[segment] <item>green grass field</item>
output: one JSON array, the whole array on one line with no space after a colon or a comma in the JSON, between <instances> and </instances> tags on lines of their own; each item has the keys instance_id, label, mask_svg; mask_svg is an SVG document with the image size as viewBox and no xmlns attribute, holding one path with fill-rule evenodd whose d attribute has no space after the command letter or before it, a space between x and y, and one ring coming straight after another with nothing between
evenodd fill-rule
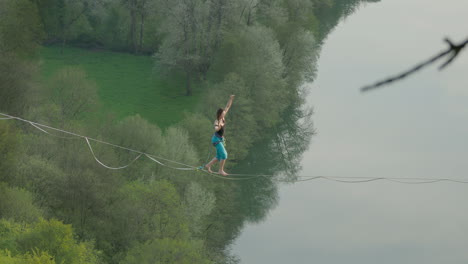
<instances>
[{"instance_id":1,"label":"green grass field","mask_svg":"<svg viewBox=\"0 0 468 264\"><path fill-rule=\"evenodd\" d=\"M120 118L131 115L137 114L163 128L182 120L184 111L193 111L200 98L200 93L195 85L193 96L185 96L185 80L183 76L172 75L168 77L162 77L155 69L153 58L146 56L137 56L129 54L106 51L97 51L74 48L64 48L62 53L61 47L42 47L40 54L42 62L41 73L45 81L51 77L57 70L64 66L77 66L86 71L88 78L97 84L99 97L105 110L113 112Z\"/></svg>"}]
</instances>

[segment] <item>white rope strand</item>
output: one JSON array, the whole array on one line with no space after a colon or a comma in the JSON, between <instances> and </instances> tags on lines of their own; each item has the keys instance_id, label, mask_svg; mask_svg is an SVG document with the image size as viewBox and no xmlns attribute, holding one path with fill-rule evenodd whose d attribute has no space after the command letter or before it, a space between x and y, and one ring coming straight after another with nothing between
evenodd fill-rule
<instances>
[{"instance_id":1,"label":"white rope strand","mask_svg":"<svg viewBox=\"0 0 468 264\"><path fill-rule=\"evenodd\" d=\"M154 161L155 158L169 162L183 166L188 167L193 169L197 169L197 167L186 164L179 162L171 160L156 156L157 155L152 154L148 154L144 153L146 156L150 156L152 157L147 157ZM163 164L158 161L155 161L158 163L162 165ZM170 167L172 166L164 165L162 166L166 166Z\"/></svg>"},{"instance_id":2,"label":"white rope strand","mask_svg":"<svg viewBox=\"0 0 468 264\"><path fill-rule=\"evenodd\" d=\"M76 139L76 137L65 137L56 135L49 132L43 129L34 123L32 122L27 122L31 125L37 129L47 134L58 138L67 139Z\"/></svg>"},{"instance_id":3,"label":"white rope strand","mask_svg":"<svg viewBox=\"0 0 468 264\"><path fill-rule=\"evenodd\" d=\"M280 182L301 182L322 179L343 183L361 183L384 180L397 183L406 184L426 184L442 182L448 182L464 184L468 184L468 180L460 179L438 178L414 178L392 177L375 177L351 176L347 177L339 176L295 176L299 180L293 181L274 179L278 175L254 174L228 174L228 176L224 176L214 173L210 173L201 167L197 167L185 164L181 162L171 160L125 147L117 145L100 140L91 138L71 132L27 120L17 117L1 113L2 116L0 120L15 119L23 122L28 123L37 129L51 136L68 139L76 137L85 139L94 158L100 165L108 169L117 170L126 168L132 164L143 155L159 165L182 171L199 171L220 179L236 181L249 180L256 178L260 178L271 179ZM117 148L133 152L139 155L127 165L120 167L110 167L101 162L96 156L90 143L90 140ZM44 129L48 129L70 135L72 137L63 137L50 133ZM185 167L174 167L161 162L158 160L163 160L167 162L180 165Z\"/></svg>"},{"instance_id":4,"label":"white rope strand","mask_svg":"<svg viewBox=\"0 0 468 264\"><path fill-rule=\"evenodd\" d=\"M187 171L191 170L189 171L197 170L197 168L195 167L190 166L189 168L183 168L173 167L163 163L159 161L150 155L148 154L143 154L151 160L163 166L171 168L177 170L183 170Z\"/></svg>"},{"instance_id":5,"label":"white rope strand","mask_svg":"<svg viewBox=\"0 0 468 264\"><path fill-rule=\"evenodd\" d=\"M248 178L228 177L234 174L228 174L228 176L223 176L218 173L211 173L205 170L200 170L200 171L209 175L210 176L218 178L225 180L240 181L250 179L252 178Z\"/></svg>"},{"instance_id":6,"label":"white rope strand","mask_svg":"<svg viewBox=\"0 0 468 264\"><path fill-rule=\"evenodd\" d=\"M128 164L124 166L120 167L112 167L108 166L103 163L97 158L95 154L87 137L85 137L85 139L94 158L100 165L108 169L116 170L123 169L128 167L132 164L142 156L142 154L140 154L133 160Z\"/></svg>"}]
</instances>

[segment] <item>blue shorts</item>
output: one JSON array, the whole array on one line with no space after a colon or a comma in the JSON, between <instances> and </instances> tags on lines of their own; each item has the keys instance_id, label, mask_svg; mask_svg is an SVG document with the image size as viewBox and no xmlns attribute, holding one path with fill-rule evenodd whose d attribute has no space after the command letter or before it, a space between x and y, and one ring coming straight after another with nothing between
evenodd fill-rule
<instances>
[{"instance_id":1,"label":"blue shorts","mask_svg":"<svg viewBox=\"0 0 468 264\"><path fill-rule=\"evenodd\" d=\"M216 151L216 159L219 161L227 159L227 156L228 158L227 152L224 146L224 142L219 140L221 139L215 135L214 135L211 140L212 144L215 144L216 142L220 142L215 145Z\"/></svg>"}]
</instances>

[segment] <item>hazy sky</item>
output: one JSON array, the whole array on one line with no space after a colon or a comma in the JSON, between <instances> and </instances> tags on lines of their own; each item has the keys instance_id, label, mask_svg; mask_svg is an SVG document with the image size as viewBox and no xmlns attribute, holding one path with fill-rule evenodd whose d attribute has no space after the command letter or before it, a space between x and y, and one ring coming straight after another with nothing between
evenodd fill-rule
<instances>
[{"instance_id":1,"label":"hazy sky","mask_svg":"<svg viewBox=\"0 0 468 264\"><path fill-rule=\"evenodd\" d=\"M401 177L468 178L468 49L444 71L440 72L433 66L405 80L365 94L359 92L360 87L406 69L446 48L443 38L447 36L456 42L468 38L468 0L384 0L379 3L366 5L344 21L331 33L324 45L319 62L318 78L311 86L309 102L315 109L314 119L318 134L313 139L309 149L304 155L302 175ZM443 183L424 185L404 185L387 182L374 182L362 184L344 184L320 180L281 186L279 206L271 212L265 222L246 227L233 249L245 263L362 263L468 263L468 184Z\"/></svg>"}]
</instances>

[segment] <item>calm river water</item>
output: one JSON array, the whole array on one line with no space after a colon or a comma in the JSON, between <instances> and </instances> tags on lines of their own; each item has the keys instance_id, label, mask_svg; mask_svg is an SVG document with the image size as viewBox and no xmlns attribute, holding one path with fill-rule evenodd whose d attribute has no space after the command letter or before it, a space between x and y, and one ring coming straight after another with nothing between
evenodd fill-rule
<instances>
[{"instance_id":1,"label":"calm river water","mask_svg":"<svg viewBox=\"0 0 468 264\"><path fill-rule=\"evenodd\" d=\"M468 0L384 0L377 3L364 5L335 28L322 47L316 81L311 84L307 102L315 109L313 118L317 133L312 139L308 150L303 154L301 175L388 177L468 178L468 50L464 51L458 59L442 73L433 66L402 81L365 94L359 92L360 87L406 69L446 48L443 38L448 37L455 41L461 41L468 37ZM431 184L407 185L383 181L355 184L340 183L323 180L280 185L278 203L261 222L247 224L233 246L233 251L245 264L268 263L344 263L348 264L383 263L468 263L468 184L457 184L446 182Z\"/></svg>"}]
</instances>

